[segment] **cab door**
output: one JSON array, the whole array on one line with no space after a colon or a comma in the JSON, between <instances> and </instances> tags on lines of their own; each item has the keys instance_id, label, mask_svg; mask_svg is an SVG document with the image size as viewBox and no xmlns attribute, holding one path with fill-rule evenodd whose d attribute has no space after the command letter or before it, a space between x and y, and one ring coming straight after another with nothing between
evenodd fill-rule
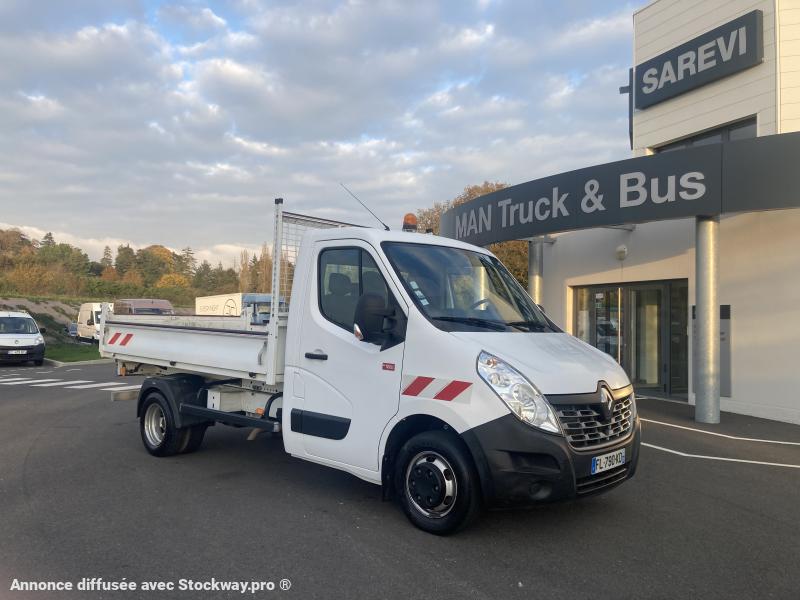
<instances>
[{"instance_id":1,"label":"cab door","mask_svg":"<svg viewBox=\"0 0 800 600\"><path fill-rule=\"evenodd\" d=\"M405 343L397 340L389 347L358 340L354 333L354 315L359 298L365 294L375 294L384 298L386 306L407 315L407 306L398 303L399 295L385 275L386 267L374 249L367 243L355 240L317 241L315 248L316 263L311 270L306 307L302 318L296 388L303 388L304 397L300 406L291 408L291 427L293 434L299 433L304 450L309 456L372 471L379 471L378 447L383 430L398 409L403 357Z\"/></svg>"}]
</instances>

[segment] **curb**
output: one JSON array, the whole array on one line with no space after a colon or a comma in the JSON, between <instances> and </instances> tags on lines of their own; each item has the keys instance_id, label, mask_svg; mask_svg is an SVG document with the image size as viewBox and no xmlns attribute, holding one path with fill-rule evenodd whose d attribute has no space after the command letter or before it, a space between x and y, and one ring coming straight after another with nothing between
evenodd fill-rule
<instances>
[{"instance_id":1,"label":"curb","mask_svg":"<svg viewBox=\"0 0 800 600\"><path fill-rule=\"evenodd\" d=\"M63 362L45 358L44 363L50 366L59 367L79 365L109 364L114 362L114 359L98 359L83 361Z\"/></svg>"}]
</instances>

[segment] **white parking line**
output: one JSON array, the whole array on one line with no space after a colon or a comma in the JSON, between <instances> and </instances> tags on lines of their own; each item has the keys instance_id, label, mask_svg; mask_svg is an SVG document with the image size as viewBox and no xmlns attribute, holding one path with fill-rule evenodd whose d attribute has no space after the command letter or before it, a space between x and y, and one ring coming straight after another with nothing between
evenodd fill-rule
<instances>
[{"instance_id":1,"label":"white parking line","mask_svg":"<svg viewBox=\"0 0 800 600\"><path fill-rule=\"evenodd\" d=\"M49 382L62 381L59 379L54 379L36 379L19 381L7 382L0 382L0 385L29 385L33 383L45 382Z\"/></svg>"},{"instance_id":2,"label":"white parking line","mask_svg":"<svg viewBox=\"0 0 800 600\"><path fill-rule=\"evenodd\" d=\"M92 380L68 380L64 381L59 381L55 383L46 383L34 384L30 387L45 387L64 386L85 383L92 383Z\"/></svg>"},{"instance_id":3,"label":"white parking line","mask_svg":"<svg viewBox=\"0 0 800 600\"><path fill-rule=\"evenodd\" d=\"M741 441L755 442L788 445L800 446L800 442L796 442L784 441L742 437L730 435L693 428L679 425L671 423L642 418L640 418L641 421L676 428L700 433L730 439Z\"/></svg>"},{"instance_id":4,"label":"white parking line","mask_svg":"<svg viewBox=\"0 0 800 600\"><path fill-rule=\"evenodd\" d=\"M128 385L121 387L114 387L102 388L101 392L102 391L126 391L140 389L142 385Z\"/></svg>"},{"instance_id":5,"label":"white parking line","mask_svg":"<svg viewBox=\"0 0 800 600\"><path fill-rule=\"evenodd\" d=\"M4 378L0 379L0 382L18 381L21 380L30 380L30 378L22 377L6 377L8 378Z\"/></svg>"},{"instance_id":6,"label":"white parking line","mask_svg":"<svg viewBox=\"0 0 800 600\"><path fill-rule=\"evenodd\" d=\"M102 383L96 383L84 385L79 385L75 386L75 385L66 386L67 389L85 389L98 388L111 386L118 385L123 385L121 384L116 384L113 382L106 382Z\"/></svg>"},{"instance_id":7,"label":"white parking line","mask_svg":"<svg viewBox=\"0 0 800 600\"><path fill-rule=\"evenodd\" d=\"M800 465L777 463L740 459L691 454L682 452L643 442L642 441L642 446L655 449L680 456L690 458L696 458L710 460L741 463L761 465L800 469Z\"/></svg>"},{"instance_id":8,"label":"white parking line","mask_svg":"<svg viewBox=\"0 0 800 600\"><path fill-rule=\"evenodd\" d=\"M83 369L80 368L73 368L69 369L66 369L65 372L79 371Z\"/></svg>"}]
</instances>

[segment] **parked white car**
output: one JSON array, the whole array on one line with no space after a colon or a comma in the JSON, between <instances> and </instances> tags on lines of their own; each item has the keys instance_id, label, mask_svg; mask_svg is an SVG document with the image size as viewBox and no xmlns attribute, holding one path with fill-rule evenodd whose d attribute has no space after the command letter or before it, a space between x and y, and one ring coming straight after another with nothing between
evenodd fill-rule
<instances>
[{"instance_id":1,"label":"parked white car","mask_svg":"<svg viewBox=\"0 0 800 600\"><path fill-rule=\"evenodd\" d=\"M0 312L0 362L8 363L13 362L18 363L32 361L37 365L42 365L45 352L45 341L43 336L45 329L40 329L31 315L25 312Z\"/></svg>"}]
</instances>

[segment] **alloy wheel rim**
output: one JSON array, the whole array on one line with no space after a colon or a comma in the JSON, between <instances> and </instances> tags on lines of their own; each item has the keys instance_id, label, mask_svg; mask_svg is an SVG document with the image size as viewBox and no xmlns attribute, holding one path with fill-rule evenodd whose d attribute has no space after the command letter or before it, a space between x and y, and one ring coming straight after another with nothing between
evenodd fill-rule
<instances>
[{"instance_id":1,"label":"alloy wheel rim","mask_svg":"<svg viewBox=\"0 0 800 600\"><path fill-rule=\"evenodd\" d=\"M159 405L154 403L149 406L145 414L144 423L144 428L148 443L154 447L160 446L163 442L166 430L165 416L163 410Z\"/></svg>"}]
</instances>

